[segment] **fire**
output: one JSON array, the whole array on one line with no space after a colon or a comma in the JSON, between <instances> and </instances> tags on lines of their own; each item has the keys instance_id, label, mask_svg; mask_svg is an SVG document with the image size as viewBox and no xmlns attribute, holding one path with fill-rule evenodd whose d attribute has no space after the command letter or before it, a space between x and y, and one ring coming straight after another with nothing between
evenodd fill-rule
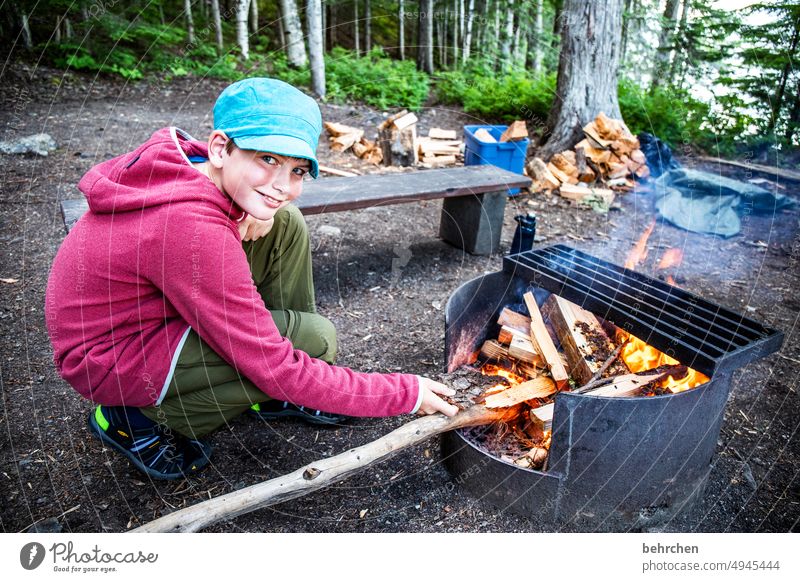
<instances>
[{"instance_id":1,"label":"fire","mask_svg":"<svg viewBox=\"0 0 800 582\"><path fill-rule=\"evenodd\" d=\"M657 268L659 270L667 269L671 267L678 267L682 263L683 257L683 251L678 248L671 248L666 250L662 256Z\"/></svg>"},{"instance_id":2,"label":"fire","mask_svg":"<svg viewBox=\"0 0 800 582\"><path fill-rule=\"evenodd\" d=\"M500 366L486 362L480 369L481 374L488 376L497 376L505 378L512 384L519 384L525 381L524 378Z\"/></svg>"},{"instance_id":3,"label":"fire","mask_svg":"<svg viewBox=\"0 0 800 582\"><path fill-rule=\"evenodd\" d=\"M656 222L655 218L646 229L637 242L628 254L624 266L628 269L633 269L646 258L648 253L647 248L647 242L654 229Z\"/></svg>"},{"instance_id":4,"label":"fire","mask_svg":"<svg viewBox=\"0 0 800 582\"><path fill-rule=\"evenodd\" d=\"M661 352L638 338L620 330L618 341L627 341L621 352L620 356L632 373L636 373L651 370L660 366L681 364L677 360ZM690 389L709 381L708 377L693 369L689 368L686 376L680 379L670 376L661 384L666 388L675 393Z\"/></svg>"}]
</instances>

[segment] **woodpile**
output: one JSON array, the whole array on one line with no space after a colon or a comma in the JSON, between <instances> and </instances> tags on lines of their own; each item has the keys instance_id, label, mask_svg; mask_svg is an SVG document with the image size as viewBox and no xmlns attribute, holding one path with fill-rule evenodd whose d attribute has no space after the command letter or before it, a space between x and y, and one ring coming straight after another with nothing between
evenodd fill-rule
<instances>
[{"instance_id":1,"label":"woodpile","mask_svg":"<svg viewBox=\"0 0 800 582\"><path fill-rule=\"evenodd\" d=\"M338 152L342 152L352 149L353 153L358 157L376 165L379 165L383 159L382 151L376 142L368 140L364 136L364 130L339 123L329 122L324 122L324 127L329 136L330 145L332 150Z\"/></svg>"},{"instance_id":2,"label":"woodpile","mask_svg":"<svg viewBox=\"0 0 800 582\"><path fill-rule=\"evenodd\" d=\"M595 200L607 206L613 202L616 192L624 192L633 189L636 181L649 177L649 169L637 138L633 136L622 121L609 118L601 112L596 119L583 127L584 138L571 149L554 155L547 164L539 158L532 159L527 166L528 173L533 179L532 191L558 191L561 196L577 202L589 202Z\"/></svg>"},{"instance_id":3,"label":"woodpile","mask_svg":"<svg viewBox=\"0 0 800 582\"><path fill-rule=\"evenodd\" d=\"M378 138L374 141L364 138L364 130L339 123L325 122L324 127L329 136L332 151L341 152L350 150L358 157L375 165L394 166L413 166L418 165L430 168L456 165L462 163L464 158L464 145L457 135L457 131L431 127L426 137L417 136L416 124L419 120L414 113L403 110L383 121L377 128Z\"/></svg>"},{"instance_id":4,"label":"woodpile","mask_svg":"<svg viewBox=\"0 0 800 582\"><path fill-rule=\"evenodd\" d=\"M439 167L456 165L458 163L463 163L464 143L458 139L456 130L447 130L439 128L431 128L428 133L428 137L419 137L417 141L418 153L421 167Z\"/></svg>"}]
</instances>

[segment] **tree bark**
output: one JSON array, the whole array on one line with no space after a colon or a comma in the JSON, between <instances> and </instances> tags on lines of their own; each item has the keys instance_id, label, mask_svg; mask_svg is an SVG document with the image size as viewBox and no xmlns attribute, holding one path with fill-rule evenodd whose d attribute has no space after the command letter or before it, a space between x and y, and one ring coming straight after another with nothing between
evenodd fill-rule
<instances>
[{"instance_id":1,"label":"tree bark","mask_svg":"<svg viewBox=\"0 0 800 582\"><path fill-rule=\"evenodd\" d=\"M417 65L419 69L427 73L432 74L434 69L433 64L433 0L420 0L419 20L418 31L418 44Z\"/></svg>"},{"instance_id":2,"label":"tree bark","mask_svg":"<svg viewBox=\"0 0 800 582\"><path fill-rule=\"evenodd\" d=\"M500 36L501 42L500 46L501 64L501 70L506 71L510 69L512 58L512 46L514 31L514 4L513 0L508 0L506 4L505 13L503 16L503 24L500 31Z\"/></svg>"},{"instance_id":3,"label":"tree bark","mask_svg":"<svg viewBox=\"0 0 800 582\"><path fill-rule=\"evenodd\" d=\"M548 159L554 154L571 147L581 138L581 128L602 112L612 118L621 119L617 91L621 28L622 0L607 0L603 3L584 2L580 0L564 0L561 33L562 48L560 54L556 97L548 119L547 127L551 130L545 136L539 156Z\"/></svg>"},{"instance_id":4,"label":"tree bark","mask_svg":"<svg viewBox=\"0 0 800 582\"><path fill-rule=\"evenodd\" d=\"M371 48L372 39L371 38L371 4L370 0L365 0L365 9L364 13L365 25L365 53L369 52Z\"/></svg>"},{"instance_id":5,"label":"tree bark","mask_svg":"<svg viewBox=\"0 0 800 582\"><path fill-rule=\"evenodd\" d=\"M249 12L249 6L250 0L236 0L236 28L237 40L242 56L245 60L249 60L249 38L247 25Z\"/></svg>"},{"instance_id":6,"label":"tree bark","mask_svg":"<svg viewBox=\"0 0 800 582\"><path fill-rule=\"evenodd\" d=\"M405 60L405 13L404 0L399 0L398 14L399 18L399 29L398 34L400 60Z\"/></svg>"},{"instance_id":7,"label":"tree bark","mask_svg":"<svg viewBox=\"0 0 800 582\"><path fill-rule=\"evenodd\" d=\"M65 17L64 22L64 34L66 39L70 39L73 38L74 34L70 19Z\"/></svg>"},{"instance_id":8,"label":"tree bark","mask_svg":"<svg viewBox=\"0 0 800 582\"><path fill-rule=\"evenodd\" d=\"M540 74L542 69L542 44L543 22L543 13L542 0L533 0L533 7L532 24L529 30L527 51L528 59L528 66L534 74Z\"/></svg>"},{"instance_id":9,"label":"tree bark","mask_svg":"<svg viewBox=\"0 0 800 582\"><path fill-rule=\"evenodd\" d=\"M464 34L462 50L462 61L465 66L470 57L473 31L474 9L475 0L469 0L466 12L465 32Z\"/></svg>"},{"instance_id":10,"label":"tree bark","mask_svg":"<svg viewBox=\"0 0 800 582\"><path fill-rule=\"evenodd\" d=\"M669 83L670 79L666 78L669 71L670 55L672 48L672 44L676 22L680 5L680 0L667 0L664 13L662 19L662 24L661 31L659 36L658 49L655 56L655 64L653 70L653 81L651 87L654 89L665 82Z\"/></svg>"},{"instance_id":11,"label":"tree bark","mask_svg":"<svg viewBox=\"0 0 800 582\"><path fill-rule=\"evenodd\" d=\"M360 55L360 32L359 9L359 4L360 0L354 0L354 16L353 20L354 32L354 48L356 55Z\"/></svg>"},{"instance_id":12,"label":"tree bark","mask_svg":"<svg viewBox=\"0 0 800 582\"><path fill-rule=\"evenodd\" d=\"M795 53L800 35L800 28L796 23L789 49L787 52L787 58L785 66L782 72L776 96L772 101L771 106L771 114L767 128L770 133L775 127L777 123L783 103L786 84L790 73L792 69L792 57Z\"/></svg>"},{"instance_id":13,"label":"tree bark","mask_svg":"<svg viewBox=\"0 0 800 582\"><path fill-rule=\"evenodd\" d=\"M686 35L685 31L688 30L689 22L689 11L691 4L691 0L684 0L682 12L680 20L676 25L676 45L670 66L670 72L669 77L674 84L678 71L682 66L686 51Z\"/></svg>"},{"instance_id":14,"label":"tree bark","mask_svg":"<svg viewBox=\"0 0 800 582\"><path fill-rule=\"evenodd\" d=\"M211 4L211 9L213 24L215 35L215 40L218 52L220 55L224 49L221 20L219 4L219 0L210 0Z\"/></svg>"},{"instance_id":15,"label":"tree bark","mask_svg":"<svg viewBox=\"0 0 800 582\"><path fill-rule=\"evenodd\" d=\"M259 29L258 22L259 15L258 8L258 4L257 0L251 0L250 5L250 31L253 35L257 34Z\"/></svg>"},{"instance_id":16,"label":"tree bark","mask_svg":"<svg viewBox=\"0 0 800 582\"><path fill-rule=\"evenodd\" d=\"M322 18L322 13L321 0L306 0L306 12L309 48L309 55L311 75L311 85L312 91L317 97L324 98L326 94L324 54L323 43Z\"/></svg>"},{"instance_id":17,"label":"tree bark","mask_svg":"<svg viewBox=\"0 0 800 582\"><path fill-rule=\"evenodd\" d=\"M283 17L287 39L286 50L289 63L293 66L299 68L307 64L307 57L302 28L295 0L281 0L281 10Z\"/></svg>"},{"instance_id":18,"label":"tree bark","mask_svg":"<svg viewBox=\"0 0 800 582\"><path fill-rule=\"evenodd\" d=\"M192 9L191 0L184 0L184 13L186 22L187 32L187 40L190 45L194 45L195 41L195 32L193 18L192 13Z\"/></svg>"},{"instance_id":19,"label":"tree bark","mask_svg":"<svg viewBox=\"0 0 800 582\"><path fill-rule=\"evenodd\" d=\"M459 59L459 27L461 27L461 19L463 19L463 0L461 0L461 11L459 14L459 0L454 0L453 19L453 37L452 41L453 53L453 65L456 69Z\"/></svg>"}]
</instances>

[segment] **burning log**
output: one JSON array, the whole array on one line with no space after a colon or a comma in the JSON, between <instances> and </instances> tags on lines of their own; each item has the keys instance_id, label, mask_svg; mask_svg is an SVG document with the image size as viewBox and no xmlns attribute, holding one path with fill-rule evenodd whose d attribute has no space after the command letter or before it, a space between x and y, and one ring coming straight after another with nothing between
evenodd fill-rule
<instances>
[{"instance_id":1,"label":"burning log","mask_svg":"<svg viewBox=\"0 0 800 582\"><path fill-rule=\"evenodd\" d=\"M506 408L531 400L548 397L557 391L554 382L549 378L541 376L532 380L516 385L494 394L487 396L484 401L484 405L488 408L492 409L497 408Z\"/></svg>"},{"instance_id":2,"label":"burning log","mask_svg":"<svg viewBox=\"0 0 800 582\"><path fill-rule=\"evenodd\" d=\"M531 318L531 338L537 352L541 355L550 371L553 379L558 389L563 391L568 385L568 376L558 352L545 326L541 313L534 297L531 292L524 293L524 299L529 311Z\"/></svg>"},{"instance_id":3,"label":"burning log","mask_svg":"<svg viewBox=\"0 0 800 582\"><path fill-rule=\"evenodd\" d=\"M476 405L449 418L439 414L423 417L407 423L377 440L334 456L308 464L288 474L173 512L132 531L137 533L160 532L192 532L201 530L215 523L306 495L342 480L362 471L374 463L387 459L404 449L420 443L438 434L456 429L513 420L521 413L520 407L489 409L482 405Z\"/></svg>"},{"instance_id":4,"label":"burning log","mask_svg":"<svg viewBox=\"0 0 800 582\"><path fill-rule=\"evenodd\" d=\"M605 332L596 317L588 311L556 295L551 295L544 303L542 311L550 321L565 353L569 367L570 375L582 384L588 383L615 349L615 345ZM623 363L618 363L613 375L628 372Z\"/></svg>"},{"instance_id":5,"label":"burning log","mask_svg":"<svg viewBox=\"0 0 800 582\"><path fill-rule=\"evenodd\" d=\"M508 349L495 340L486 340L482 346L479 354L481 359L488 360L500 360L508 357Z\"/></svg>"},{"instance_id":6,"label":"burning log","mask_svg":"<svg viewBox=\"0 0 800 582\"><path fill-rule=\"evenodd\" d=\"M574 393L605 397L623 397L636 396L648 385L675 375L686 375L688 369L684 366L671 366L637 374L627 374L613 378L610 382L600 381L593 385L586 385ZM554 403L553 403L530 410L530 419L539 430L546 431L552 430L552 422Z\"/></svg>"}]
</instances>

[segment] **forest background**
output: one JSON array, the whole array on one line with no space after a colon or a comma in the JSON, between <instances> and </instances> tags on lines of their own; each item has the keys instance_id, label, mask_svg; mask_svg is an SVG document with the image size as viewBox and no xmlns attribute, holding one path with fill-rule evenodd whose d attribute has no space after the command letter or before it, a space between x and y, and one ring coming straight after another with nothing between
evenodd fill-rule
<instances>
[{"instance_id":1,"label":"forest background","mask_svg":"<svg viewBox=\"0 0 800 582\"><path fill-rule=\"evenodd\" d=\"M561 42L563 0L127 0L23 0L7 4L0 22L0 32L9 50L4 63L16 61L161 83L186 75L234 80L253 75L273 76L307 88L319 97L334 102L363 102L383 109L404 107L415 110L433 102L456 105L485 122L525 119L542 133L557 94L557 73L565 44ZM800 120L800 72L792 66L800 51L800 4L793 2L704 2L697 0L611 0L605 9L622 11L617 86L621 114L634 133L649 131L676 148L796 167ZM598 61L597 70L608 65Z\"/></svg>"}]
</instances>

